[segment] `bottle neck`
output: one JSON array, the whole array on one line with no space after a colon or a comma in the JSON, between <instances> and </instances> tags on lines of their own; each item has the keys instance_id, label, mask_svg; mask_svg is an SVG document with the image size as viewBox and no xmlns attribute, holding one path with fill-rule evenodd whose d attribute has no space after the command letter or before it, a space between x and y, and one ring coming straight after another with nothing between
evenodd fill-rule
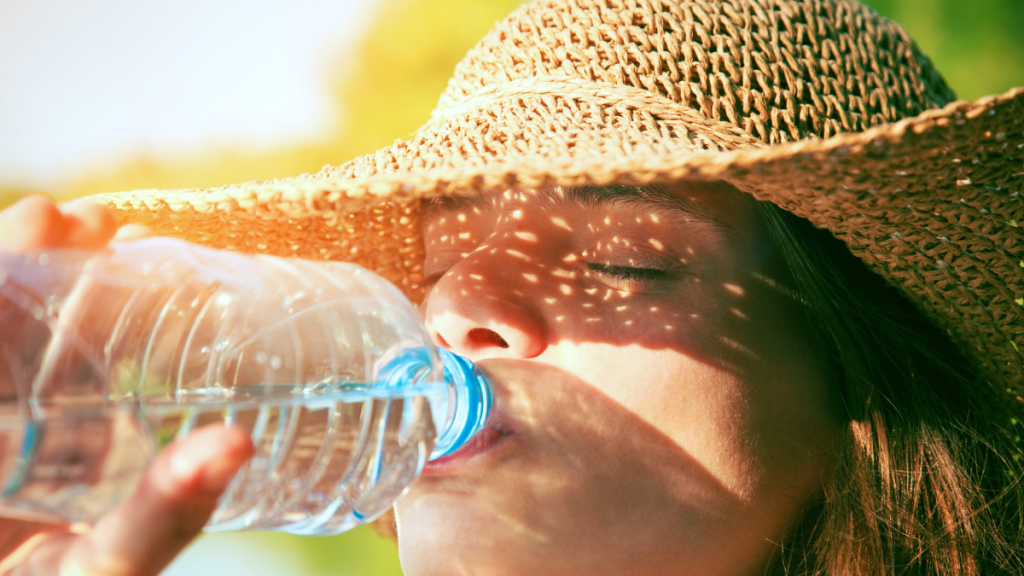
<instances>
[{"instance_id":1,"label":"bottle neck","mask_svg":"<svg viewBox=\"0 0 1024 576\"><path fill-rule=\"evenodd\" d=\"M410 387L422 387L427 393L437 433L437 440L430 460L452 453L466 443L471 437L482 429L489 415L492 402L491 388L485 376L467 359L443 349L437 349L443 368L444 386L437 386L435 365L428 348L424 347L413 347L404 350L381 370L374 386L378 388L396 389Z\"/></svg>"},{"instance_id":2,"label":"bottle neck","mask_svg":"<svg viewBox=\"0 0 1024 576\"><path fill-rule=\"evenodd\" d=\"M491 388L485 376L467 359L443 349L437 349L443 364L450 413L449 424L444 431L439 431L437 443L430 459L434 459L452 453L464 444L471 437L482 429L489 415L492 402Z\"/></svg>"}]
</instances>

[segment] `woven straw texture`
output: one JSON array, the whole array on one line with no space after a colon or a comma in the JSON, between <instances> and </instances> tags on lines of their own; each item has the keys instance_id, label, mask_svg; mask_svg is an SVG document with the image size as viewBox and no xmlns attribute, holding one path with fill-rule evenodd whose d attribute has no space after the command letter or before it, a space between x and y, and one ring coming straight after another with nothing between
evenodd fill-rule
<instances>
[{"instance_id":1,"label":"woven straw texture","mask_svg":"<svg viewBox=\"0 0 1024 576\"><path fill-rule=\"evenodd\" d=\"M688 179L722 179L828 229L944 328L994 383L1018 397L1024 392L1024 238L1017 223L1024 221L1024 89L970 103L952 102L953 93L901 28L855 2L840 0L544 0L522 7L488 34L460 63L431 120L412 139L314 175L207 190L138 191L99 196L116 208L122 218L200 243L237 250L356 261L392 279L414 299L421 298L422 246L417 215L421 199L448 194L474 194L515 186L641 184Z\"/></svg>"}]
</instances>

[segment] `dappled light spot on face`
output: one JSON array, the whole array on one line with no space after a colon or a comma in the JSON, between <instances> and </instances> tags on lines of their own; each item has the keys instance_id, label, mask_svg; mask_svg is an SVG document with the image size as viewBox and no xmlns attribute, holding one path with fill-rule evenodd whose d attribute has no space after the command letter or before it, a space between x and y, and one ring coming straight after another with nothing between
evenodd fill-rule
<instances>
[{"instance_id":1,"label":"dappled light spot on face","mask_svg":"<svg viewBox=\"0 0 1024 576\"><path fill-rule=\"evenodd\" d=\"M757 355L751 350L736 340L723 336L719 338L723 344L756 360Z\"/></svg>"},{"instance_id":2,"label":"dappled light spot on face","mask_svg":"<svg viewBox=\"0 0 1024 576\"><path fill-rule=\"evenodd\" d=\"M516 231L515 236L520 239L532 243L537 242L537 236L534 232Z\"/></svg>"},{"instance_id":3,"label":"dappled light spot on face","mask_svg":"<svg viewBox=\"0 0 1024 576\"><path fill-rule=\"evenodd\" d=\"M743 320L747 320L748 318L742 311L736 308L731 308L731 313L738 318L742 319Z\"/></svg>"},{"instance_id":4,"label":"dappled light spot on face","mask_svg":"<svg viewBox=\"0 0 1024 576\"><path fill-rule=\"evenodd\" d=\"M571 233L573 230L564 219L556 217L552 217L551 221L556 227L562 228Z\"/></svg>"},{"instance_id":5,"label":"dappled light spot on face","mask_svg":"<svg viewBox=\"0 0 1024 576\"><path fill-rule=\"evenodd\" d=\"M803 299L800 294L793 289L778 282L773 278L764 275L759 272L751 275L753 279L779 294L794 301L802 303Z\"/></svg>"},{"instance_id":6,"label":"dappled light spot on face","mask_svg":"<svg viewBox=\"0 0 1024 576\"><path fill-rule=\"evenodd\" d=\"M509 249L505 251L509 255L520 259L527 262L531 262L531 258L522 252L517 250Z\"/></svg>"},{"instance_id":7,"label":"dappled light spot on face","mask_svg":"<svg viewBox=\"0 0 1024 576\"><path fill-rule=\"evenodd\" d=\"M540 281L539 280L536 274L528 273L523 273L522 276L523 278L532 283L536 283Z\"/></svg>"},{"instance_id":8,"label":"dappled light spot on face","mask_svg":"<svg viewBox=\"0 0 1024 576\"><path fill-rule=\"evenodd\" d=\"M745 293L744 289L738 285L729 283L723 284L723 286L728 292L737 296L743 296Z\"/></svg>"},{"instance_id":9,"label":"dappled light spot on face","mask_svg":"<svg viewBox=\"0 0 1024 576\"><path fill-rule=\"evenodd\" d=\"M567 284L561 284L559 287L560 292L565 295L569 296L573 294L572 288Z\"/></svg>"},{"instance_id":10,"label":"dappled light spot on face","mask_svg":"<svg viewBox=\"0 0 1024 576\"><path fill-rule=\"evenodd\" d=\"M665 246L663 242L654 238L650 238L648 241L656 250L661 251L665 251Z\"/></svg>"}]
</instances>

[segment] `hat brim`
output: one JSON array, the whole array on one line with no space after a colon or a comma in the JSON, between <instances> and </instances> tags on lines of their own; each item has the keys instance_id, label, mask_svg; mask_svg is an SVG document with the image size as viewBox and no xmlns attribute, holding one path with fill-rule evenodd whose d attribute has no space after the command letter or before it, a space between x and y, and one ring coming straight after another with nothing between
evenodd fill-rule
<instances>
[{"instance_id":1,"label":"hat brim","mask_svg":"<svg viewBox=\"0 0 1024 576\"><path fill-rule=\"evenodd\" d=\"M1024 391L1024 233L1018 225L1024 217L1024 87L972 102L959 101L895 123L827 138L767 146L732 124L708 119L701 114L610 93L599 107L591 93L585 105L545 96L542 91L496 94L478 102L468 102L425 126L416 137L318 174L266 182L252 182L209 190L144 190L95 196L115 209L120 221L145 224L158 234L176 236L205 245L241 251L356 262L389 278L415 300L421 298L423 249L418 220L420 200L445 195L472 195L503 188L672 182L686 179L721 180L808 220L846 242L852 252L899 289L952 337L990 379L1019 398ZM535 114L530 124L516 123L523 110ZM536 122L538 108L546 122Z\"/></svg>"}]
</instances>

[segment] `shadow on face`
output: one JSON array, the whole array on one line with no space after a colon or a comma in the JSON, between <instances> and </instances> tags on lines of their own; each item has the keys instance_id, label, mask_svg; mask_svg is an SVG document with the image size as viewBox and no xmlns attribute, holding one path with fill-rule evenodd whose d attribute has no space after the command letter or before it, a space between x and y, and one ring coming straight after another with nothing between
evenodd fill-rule
<instances>
[{"instance_id":1,"label":"shadow on face","mask_svg":"<svg viewBox=\"0 0 1024 576\"><path fill-rule=\"evenodd\" d=\"M701 361L735 373L753 374L776 360L772 354L780 327L791 332L802 329L802 312L788 274L749 197L720 183L642 190L620 187L533 192L515 191L427 207L424 228L427 253L426 274L436 283L429 299L428 318L441 342L467 352L533 358L554 342L603 342L614 345L677 350Z\"/></svg>"},{"instance_id":2,"label":"shadow on face","mask_svg":"<svg viewBox=\"0 0 1024 576\"><path fill-rule=\"evenodd\" d=\"M689 543L703 541L714 518L739 513L746 506L665 432L569 372L553 366L510 359L495 359L482 362L490 378L496 382L496 403L501 406L499 428L516 430L511 441L449 475L425 475L402 502L399 512L403 564L408 574L565 574L575 570L588 574L659 574L687 559ZM696 568L693 553L687 563Z\"/></svg>"},{"instance_id":3,"label":"shadow on face","mask_svg":"<svg viewBox=\"0 0 1024 576\"><path fill-rule=\"evenodd\" d=\"M819 488L830 461L828 445L839 420L823 376L823 361L806 325L805 314L752 199L725 184L707 183L643 188L621 187L506 191L472 199L452 199L428 204L423 218L427 279L435 284L425 305L427 324L438 343L474 360L491 379L496 395L498 443L458 464L427 475L398 506L402 557L408 573L564 573L574 567L591 574L660 573L739 574L761 572L785 530ZM445 550L445 564L437 562L437 550Z\"/></svg>"}]
</instances>

